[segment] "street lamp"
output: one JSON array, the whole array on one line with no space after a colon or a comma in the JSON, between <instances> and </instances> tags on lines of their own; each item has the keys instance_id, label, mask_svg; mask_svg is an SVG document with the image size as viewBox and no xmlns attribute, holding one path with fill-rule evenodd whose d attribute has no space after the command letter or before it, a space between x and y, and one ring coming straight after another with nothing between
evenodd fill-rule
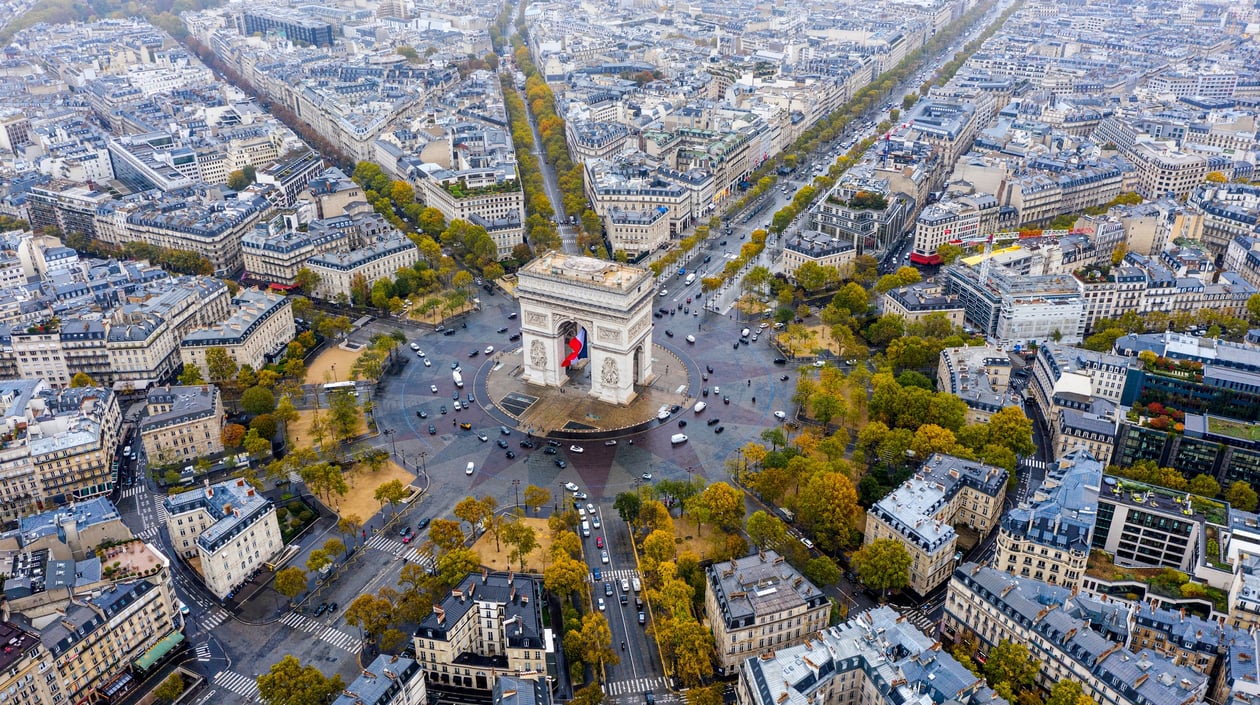
<instances>
[{"instance_id":1,"label":"street lamp","mask_svg":"<svg viewBox=\"0 0 1260 705\"><path fill-rule=\"evenodd\" d=\"M395 433L395 429L389 428L382 431L390 439L391 445L391 449L392 455L397 456L396 441L394 437Z\"/></svg>"},{"instance_id":2,"label":"street lamp","mask_svg":"<svg viewBox=\"0 0 1260 705\"><path fill-rule=\"evenodd\" d=\"M520 495L519 497L520 479L518 478L512 480L511 484L513 485L515 492L516 497L516 501L515 506L520 507Z\"/></svg>"},{"instance_id":3,"label":"street lamp","mask_svg":"<svg viewBox=\"0 0 1260 705\"><path fill-rule=\"evenodd\" d=\"M338 381L336 373L336 363L332 363L330 367L334 378L334 382Z\"/></svg>"}]
</instances>

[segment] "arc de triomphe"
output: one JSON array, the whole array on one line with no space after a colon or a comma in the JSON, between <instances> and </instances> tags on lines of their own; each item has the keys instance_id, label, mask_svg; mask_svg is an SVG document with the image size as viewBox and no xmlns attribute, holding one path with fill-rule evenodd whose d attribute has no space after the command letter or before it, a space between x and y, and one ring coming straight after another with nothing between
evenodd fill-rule
<instances>
[{"instance_id":1,"label":"arc de triomphe","mask_svg":"<svg viewBox=\"0 0 1260 705\"><path fill-rule=\"evenodd\" d=\"M627 404L635 398L634 386L652 382L652 304L656 292L651 271L610 261L551 252L532 261L519 271L516 292L520 306L523 353L523 379L530 384L559 388L569 381L569 369L562 365L577 346L570 341L585 339L585 354L573 363L590 371L592 397L614 404Z\"/></svg>"}]
</instances>

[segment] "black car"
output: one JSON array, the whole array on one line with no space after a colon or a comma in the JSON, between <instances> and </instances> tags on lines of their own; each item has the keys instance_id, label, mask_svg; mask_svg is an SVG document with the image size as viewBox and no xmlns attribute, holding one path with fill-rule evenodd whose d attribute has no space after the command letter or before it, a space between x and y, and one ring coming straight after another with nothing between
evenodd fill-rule
<instances>
[{"instance_id":1,"label":"black car","mask_svg":"<svg viewBox=\"0 0 1260 705\"><path fill-rule=\"evenodd\" d=\"M657 312L654 312L653 316L655 317L653 318L659 319L663 317L661 313Z\"/></svg>"},{"instance_id":2,"label":"black car","mask_svg":"<svg viewBox=\"0 0 1260 705\"><path fill-rule=\"evenodd\" d=\"M417 526L418 529L421 530L425 529L430 523L431 519L427 517L420 520Z\"/></svg>"},{"instance_id":3,"label":"black car","mask_svg":"<svg viewBox=\"0 0 1260 705\"><path fill-rule=\"evenodd\" d=\"M445 405L440 406L440 412L443 416L447 414L447 409Z\"/></svg>"},{"instance_id":4,"label":"black car","mask_svg":"<svg viewBox=\"0 0 1260 705\"><path fill-rule=\"evenodd\" d=\"M563 469L563 468L567 467L567 463L562 459L556 459L555 462L556 466Z\"/></svg>"},{"instance_id":5,"label":"black car","mask_svg":"<svg viewBox=\"0 0 1260 705\"><path fill-rule=\"evenodd\" d=\"M708 387L704 387L702 391L703 396L705 397L709 396L709 389Z\"/></svg>"},{"instance_id":6,"label":"black car","mask_svg":"<svg viewBox=\"0 0 1260 705\"><path fill-rule=\"evenodd\" d=\"M480 351L478 350L472 350L468 355L469 358L473 358L477 356L478 355Z\"/></svg>"},{"instance_id":7,"label":"black car","mask_svg":"<svg viewBox=\"0 0 1260 705\"><path fill-rule=\"evenodd\" d=\"M443 332L444 337L445 336L451 336L456 334L456 329L448 329Z\"/></svg>"},{"instance_id":8,"label":"black car","mask_svg":"<svg viewBox=\"0 0 1260 705\"><path fill-rule=\"evenodd\" d=\"M785 374L780 376L780 381L785 381L785 382L789 380L789 375Z\"/></svg>"},{"instance_id":9,"label":"black car","mask_svg":"<svg viewBox=\"0 0 1260 705\"><path fill-rule=\"evenodd\" d=\"M550 447L546 447L543 452L547 455L555 455L557 452L556 448Z\"/></svg>"},{"instance_id":10,"label":"black car","mask_svg":"<svg viewBox=\"0 0 1260 705\"><path fill-rule=\"evenodd\" d=\"M436 430L435 425L431 423L428 427L428 431L430 435L434 435L436 434Z\"/></svg>"},{"instance_id":11,"label":"black car","mask_svg":"<svg viewBox=\"0 0 1260 705\"><path fill-rule=\"evenodd\" d=\"M723 399L723 403L729 405L730 401L729 396L724 394Z\"/></svg>"},{"instance_id":12,"label":"black car","mask_svg":"<svg viewBox=\"0 0 1260 705\"><path fill-rule=\"evenodd\" d=\"M681 406L676 404L671 406L670 411L672 413L677 413L681 410Z\"/></svg>"},{"instance_id":13,"label":"black car","mask_svg":"<svg viewBox=\"0 0 1260 705\"><path fill-rule=\"evenodd\" d=\"M513 459L517 456L515 452L511 450L507 450L505 454L508 459Z\"/></svg>"},{"instance_id":14,"label":"black car","mask_svg":"<svg viewBox=\"0 0 1260 705\"><path fill-rule=\"evenodd\" d=\"M515 312L512 312L507 316L508 320L512 320L516 319L519 315Z\"/></svg>"},{"instance_id":15,"label":"black car","mask_svg":"<svg viewBox=\"0 0 1260 705\"><path fill-rule=\"evenodd\" d=\"M507 332L509 329L506 327L502 327L497 330L497 334L502 334Z\"/></svg>"},{"instance_id":16,"label":"black car","mask_svg":"<svg viewBox=\"0 0 1260 705\"><path fill-rule=\"evenodd\" d=\"M671 338L675 336L674 335L671 330L666 330L665 332L666 336Z\"/></svg>"},{"instance_id":17,"label":"black car","mask_svg":"<svg viewBox=\"0 0 1260 705\"><path fill-rule=\"evenodd\" d=\"M315 618L320 616L326 612L328 608L328 604L326 602L320 604L316 609L314 614Z\"/></svg>"},{"instance_id":18,"label":"black car","mask_svg":"<svg viewBox=\"0 0 1260 705\"><path fill-rule=\"evenodd\" d=\"M680 419L678 422L678 427L680 428L684 428L688 425L685 419Z\"/></svg>"},{"instance_id":19,"label":"black car","mask_svg":"<svg viewBox=\"0 0 1260 705\"><path fill-rule=\"evenodd\" d=\"M501 448L506 449L508 446L507 442L502 439L497 439L496 444Z\"/></svg>"},{"instance_id":20,"label":"black car","mask_svg":"<svg viewBox=\"0 0 1260 705\"><path fill-rule=\"evenodd\" d=\"M733 349L739 350L740 344L738 341L733 344Z\"/></svg>"},{"instance_id":21,"label":"black car","mask_svg":"<svg viewBox=\"0 0 1260 705\"><path fill-rule=\"evenodd\" d=\"M514 334L509 337L509 341L515 341L520 340L521 336L519 333L518 334Z\"/></svg>"},{"instance_id":22,"label":"black car","mask_svg":"<svg viewBox=\"0 0 1260 705\"><path fill-rule=\"evenodd\" d=\"M706 365L706 369L707 373L712 374L713 374L714 370L711 366Z\"/></svg>"},{"instance_id":23,"label":"black car","mask_svg":"<svg viewBox=\"0 0 1260 705\"><path fill-rule=\"evenodd\" d=\"M787 361L786 358L778 357L774 359L773 363L777 365L786 365Z\"/></svg>"},{"instance_id":24,"label":"black car","mask_svg":"<svg viewBox=\"0 0 1260 705\"><path fill-rule=\"evenodd\" d=\"M331 614L331 613L335 612L338 606L338 602L331 602L328 606L327 612Z\"/></svg>"},{"instance_id":25,"label":"black car","mask_svg":"<svg viewBox=\"0 0 1260 705\"><path fill-rule=\"evenodd\" d=\"M719 426L713 430L715 434L719 434L723 432L724 430L724 426Z\"/></svg>"},{"instance_id":26,"label":"black car","mask_svg":"<svg viewBox=\"0 0 1260 705\"><path fill-rule=\"evenodd\" d=\"M416 413L417 417L423 419L428 417L427 412L423 410L418 410Z\"/></svg>"},{"instance_id":27,"label":"black car","mask_svg":"<svg viewBox=\"0 0 1260 705\"><path fill-rule=\"evenodd\" d=\"M703 263L708 263L712 260L712 256L707 254L703 260Z\"/></svg>"},{"instance_id":28,"label":"black car","mask_svg":"<svg viewBox=\"0 0 1260 705\"><path fill-rule=\"evenodd\" d=\"M707 422L707 426L712 426L716 425L721 422L719 418L710 418Z\"/></svg>"},{"instance_id":29,"label":"black car","mask_svg":"<svg viewBox=\"0 0 1260 705\"><path fill-rule=\"evenodd\" d=\"M536 447L536 444L530 440L527 439L520 441L519 446L526 449L532 449Z\"/></svg>"}]
</instances>

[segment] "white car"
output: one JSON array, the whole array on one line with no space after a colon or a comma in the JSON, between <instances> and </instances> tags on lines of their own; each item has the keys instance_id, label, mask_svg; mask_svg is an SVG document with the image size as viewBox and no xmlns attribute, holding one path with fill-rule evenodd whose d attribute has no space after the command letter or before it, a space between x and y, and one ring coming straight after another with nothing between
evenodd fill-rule
<instances>
[{"instance_id":1,"label":"white car","mask_svg":"<svg viewBox=\"0 0 1260 705\"><path fill-rule=\"evenodd\" d=\"M429 359L425 358L427 359L422 360L425 367L429 367L433 366Z\"/></svg>"},{"instance_id":2,"label":"white car","mask_svg":"<svg viewBox=\"0 0 1260 705\"><path fill-rule=\"evenodd\" d=\"M720 395L720 387L715 385L712 389L712 393L715 397L719 395Z\"/></svg>"},{"instance_id":3,"label":"white car","mask_svg":"<svg viewBox=\"0 0 1260 705\"><path fill-rule=\"evenodd\" d=\"M430 387L431 393L435 393L434 394L438 393L438 390L436 385L431 383Z\"/></svg>"},{"instance_id":4,"label":"white car","mask_svg":"<svg viewBox=\"0 0 1260 705\"><path fill-rule=\"evenodd\" d=\"M601 561L604 565L609 563L609 553L605 550L601 552Z\"/></svg>"},{"instance_id":5,"label":"white car","mask_svg":"<svg viewBox=\"0 0 1260 705\"><path fill-rule=\"evenodd\" d=\"M777 419L782 420L786 419L786 413L781 410L776 410L773 414Z\"/></svg>"},{"instance_id":6,"label":"white car","mask_svg":"<svg viewBox=\"0 0 1260 705\"><path fill-rule=\"evenodd\" d=\"M479 432L478 431L477 436L481 442L488 442L488 436L483 432Z\"/></svg>"},{"instance_id":7,"label":"white car","mask_svg":"<svg viewBox=\"0 0 1260 705\"><path fill-rule=\"evenodd\" d=\"M569 451L575 453L579 453L579 454L584 452L584 448L582 446L574 445L569 446Z\"/></svg>"},{"instance_id":8,"label":"white car","mask_svg":"<svg viewBox=\"0 0 1260 705\"><path fill-rule=\"evenodd\" d=\"M492 346L487 346L484 351L485 356L486 355L491 355L494 351L494 347Z\"/></svg>"},{"instance_id":9,"label":"white car","mask_svg":"<svg viewBox=\"0 0 1260 705\"><path fill-rule=\"evenodd\" d=\"M807 538L802 536L799 541L808 549L814 549L814 544L811 540Z\"/></svg>"},{"instance_id":10,"label":"white car","mask_svg":"<svg viewBox=\"0 0 1260 705\"><path fill-rule=\"evenodd\" d=\"M466 466L465 474L470 476L474 473L475 465L473 461L469 461Z\"/></svg>"},{"instance_id":11,"label":"white car","mask_svg":"<svg viewBox=\"0 0 1260 705\"><path fill-rule=\"evenodd\" d=\"M593 515L596 513L595 510L593 503L589 503L586 505L586 509L588 513Z\"/></svg>"},{"instance_id":12,"label":"white car","mask_svg":"<svg viewBox=\"0 0 1260 705\"><path fill-rule=\"evenodd\" d=\"M668 291L665 289L661 289L658 293L659 298L660 297L664 297L668 295Z\"/></svg>"},{"instance_id":13,"label":"white car","mask_svg":"<svg viewBox=\"0 0 1260 705\"><path fill-rule=\"evenodd\" d=\"M606 611L606 606L605 601L602 597L598 599L598 609L601 611Z\"/></svg>"},{"instance_id":14,"label":"white car","mask_svg":"<svg viewBox=\"0 0 1260 705\"><path fill-rule=\"evenodd\" d=\"M824 367L826 363L824 362L826 361L819 359L821 360L816 360L813 364L814 367L819 368Z\"/></svg>"},{"instance_id":15,"label":"white car","mask_svg":"<svg viewBox=\"0 0 1260 705\"><path fill-rule=\"evenodd\" d=\"M642 473L641 475L641 479L645 481L650 481L654 478L653 477L652 473Z\"/></svg>"},{"instance_id":16,"label":"white car","mask_svg":"<svg viewBox=\"0 0 1260 705\"><path fill-rule=\"evenodd\" d=\"M424 358L427 356L426 355L423 350L417 350L417 353L418 357Z\"/></svg>"},{"instance_id":17,"label":"white car","mask_svg":"<svg viewBox=\"0 0 1260 705\"><path fill-rule=\"evenodd\" d=\"M412 343L410 344L410 348L414 351L419 351L419 345L416 343Z\"/></svg>"},{"instance_id":18,"label":"white car","mask_svg":"<svg viewBox=\"0 0 1260 705\"><path fill-rule=\"evenodd\" d=\"M575 483L568 482L564 484L565 491L575 492L579 491L579 487Z\"/></svg>"}]
</instances>

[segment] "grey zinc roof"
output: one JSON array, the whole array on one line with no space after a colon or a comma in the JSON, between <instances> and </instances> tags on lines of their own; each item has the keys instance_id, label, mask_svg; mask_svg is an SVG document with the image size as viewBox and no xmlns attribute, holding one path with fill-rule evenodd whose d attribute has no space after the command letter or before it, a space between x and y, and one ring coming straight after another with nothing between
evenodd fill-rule
<instances>
[{"instance_id":1,"label":"grey zinc roof","mask_svg":"<svg viewBox=\"0 0 1260 705\"><path fill-rule=\"evenodd\" d=\"M1078 449L1062 457L1056 466L1048 470L1046 481L1036 493L1031 504L1023 504L1008 512L1002 521L1002 529L1040 544L1069 550L1088 551L1097 517L1098 495L1102 477L1102 464L1086 450Z\"/></svg>"},{"instance_id":2,"label":"grey zinc roof","mask_svg":"<svg viewBox=\"0 0 1260 705\"><path fill-rule=\"evenodd\" d=\"M543 644L540 616L539 591L536 581L529 576L510 573L489 572L485 573L478 572L470 574L438 603L433 611L422 620L417 629L417 635L432 629L435 638L445 638L446 630L459 621L480 602L490 602L504 605L505 638L514 648L541 648Z\"/></svg>"},{"instance_id":3,"label":"grey zinc roof","mask_svg":"<svg viewBox=\"0 0 1260 705\"><path fill-rule=\"evenodd\" d=\"M386 705L393 702L391 691L398 686L400 680L407 681L414 677L423 677L416 661L405 657L382 654L377 656L367 668L339 694L332 705Z\"/></svg>"},{"instance_id":4,"label":"grey zinc roof","mask_svg":"<svg viewBox=\"0 0 1260 705\"><path fill-rule=\"evenodd\" d=\"M762 617L799 607L816 604L825 598L816 586L806 579L774 550L760 553L710 566L706 572L726 622L734 626L749 618Z\"/></svg>"}]
</instances>

